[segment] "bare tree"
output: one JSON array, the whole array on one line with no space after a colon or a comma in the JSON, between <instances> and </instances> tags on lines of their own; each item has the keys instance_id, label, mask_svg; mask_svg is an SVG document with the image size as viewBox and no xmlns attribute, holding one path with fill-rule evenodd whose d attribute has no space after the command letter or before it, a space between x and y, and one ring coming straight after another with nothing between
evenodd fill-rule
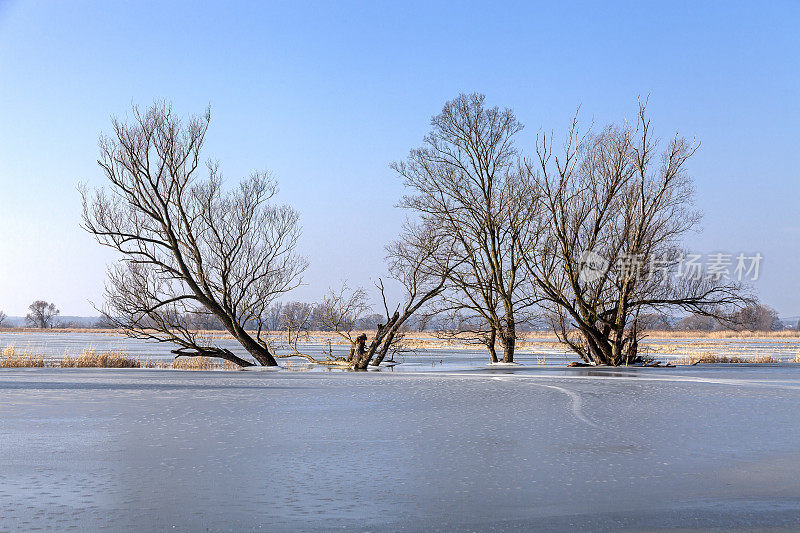
<instances>
[{"instance_id":1,"label":"bare tree","mask_svg":"<svg viewBox=\"0 0 800 533\"><path fill-rule=\"evenodd\" d=\"M642 331L669 331L673 329L673 327L668 316L667 316L662 313L642 313L637 317L638 325Z\"/></svg>"},{"instance_id":2,"label":"bare tree","mask_svg":"<svg viewBox=\"0 0 800 533\"><path fill-rule=\"evenodd\" d=\"M7 318L7 314L0 310L0 328L2 328L3 324Z\"/></svg>"},{"instance_id":3,"label":"bare tree","mask_svg":"<svg viewBox=\"0 0 800 533\"><path fill-rule=\"evenodd\" d=\"M392 164L392 168L403 178L410 194L404 197L400 205L417 215L426 226L433 227L457 253L456 267L448 273L448 289L442 292L438 305L438 312L461 312L474 318L475 334L485 341L492 361L496 362L495 340L499 340L503 350L503 362L513 362L517 336L516 324L520 314L533 303L523 292L522 257L518 251L528 248L524 242L533 235L525 226L535 218L529 210L537 205L525 200L518 173L518 159L513 139L523 127L511 110L485 107L483 94L462 95L445 104L441 113L431 119L432 131L425 137L423 147L411 151L405 161Z\"/></svg>"},{"instance_id":4,"label":"bare tree","mask_svg":"<svg viewBox=\"0 0 800 533\"><path fill-rule=\"evenodd\" d=\"M448 302L444 299L445 310L442 305L436 306L432 312L437 318L433 334L438 338L473 345L479 345L485 347L488 351L492 362L498 362L496 347L497 341L497 329L489 324L484 316L466 305L447 307Z\"/></svg>"},{"instance_id":5,"label":"bare tree","mask_svg":"<svg viewBox=\"0 0 800 533\"><path fill-rule=\"evenodd\" d=\"M196 330L223 330L225 329L219 319L214 314L209 312L204 307L187 313L185 318L188 328Z\"/></svg>"},{"instance_id":6,"label":"bare tree","mask_svg":"<svg viewBox=\"0 0 800 533\"><path fill-rule=\"evenodd\" d=\"M31 327L45 329L53 327L55 318L60 312L53 303L49 303L43 300L35 300L29 307L29 312L26 316L26 323L28 327Z\"/></svg>"},{"instance_id":7,"label":"bare tree","mask_svg":"<svg viewBox=\"0 0 800 533\"><path fill-rule=\"evenodd\" d=\"M744 307L733 314L730 319L734 329L738 330L761 331L775 331L782 330L784 327L776 310L770 307L760 304L754 303Z\"/></svg>"},{"instance_id":8,"label":"bare tree","mask_svg":"<svg viewBox=\"0 0 800 533\"><path fill-rule=\"evenodd\" d=\"M317 306L316 313L320 323L321 329L332 331L348 343L351 351L345 361L351 363L356 353L357 345L362 335L355 335L355 327L360 318L370 311L370 307L367 301L367 292L361 288L351 289L345 281L338 290L330 289Z\"/></svg>"},{"instance_id":9,"label":"bare tree","mask_svg":"<svg viewBox=\"0 0 800 533\"><path fill-rule=\"evenodd\" d=\"M388 303L386 287L380 278L377 284L383 306L384 314L374 327L375 331L371 338L365 333L356 332L355 328L371 309L367 301L367 294L362 288L350 289L345 283L339 291L331 290L318 307L318 317L324 328L335 332L350 344L350 352L344 361L357 370L366 369L369 365L379 366L389 354L401 350L402 328L407 321L446 289L449 275L456 264L453 249L443 244L445 238L430 225L408 223L399 238L387 248L388 271L392 279L404 288L403 302L393 307Z\"/></svg>"},{"instance_id":10,"label":"bare tree","mask_svg":"<svg viewBox=\"0 0 800 533\"><path fill-rule=\"evenodd\" d=\"M301 327L305 329L312 329L317 325L315 322L315 306L311 303L296 301L285 302L282 306L278 321L279 325L277 329L281 330L290 329L295 329Z\"/></svg>"},{"instance_id":11,"label":"bare tree","mask_svg":"<svg viewBox=\"0 0 800 533\"><path fill-rule=\"evenodd\" d=\"M537 147L537 157L526 162L524 177L531 191L528 196L541 204L536 242L524 252L525 268L559 338L588 363L616 365L635 361L641 330L637 318L640 314L679 309L700 315L723 318L733 308L747 302L738 284L705 276L678 275L682 257L681 238L696 226L701 216L691 208L693 193L692 183L684 168L698 146L675 135L661 154L651 132L644 105L640 103L637 126L609 126L598 134L579 135L577 118L573 122L562 153L556 154L549 136L540 137Z\"/></svg>"},{"instance_id":12,"label":"bare tree","mask_svg":"<svg viewBox=\"0 0 800 533\"><path fill-rule=\"evenodd\" d=\"M725 328L720 322L720 321L712 317L695 313L692 313L679 320L675 327L677 330L688 331L713 331Z\"/></svg>"},{"instance_id":13,"label":"bare tree","mask_svg":"<svg viewBox=\"0 0 800 533\"><path fill-rule=\"evenodd\" d=\"M280 331L283 327L282 321L283 307L284 307L282 302L274 302L268 309L264 318L264 327L271 331Z\"/></svg>"},{"instance_id":14,"label":"bare tree","mask_svg":"<svg viewBox=\"0 0 800 533\"><path fill-rule=\"evenodd\" d=\"M122 253L122 261L110 269L106 290L106 304L101 310L107 319L130 336L177 344L176 355L220 357L245 367L254 363L213 345L197 335L187 318L199 311L214 315L226 329L260 365L271 366L278 364L261 334L261 321L270 302L298 285L306 263L294 251L300 232L297 213L292 208L270 203L278 188L272 176L258 171L229 190L225 187L217 162L201 163L201 153L211 117L210 110L184 121L174 115L170 104L154 104L142 113L136 106L129 123L113 119L113 135L101 137L98 163L110 184L109 190L83 191L83 226L102 244ZM247 323L256 323L259 327L255 337L246 331Z\"/></svg>"},{"instance_id":15,"label":"bare tree","mask_svg":"<svg viewBox=\"0 0 800 533\"><path fill-rule=\"evenodd\" d=\"M417 332L423 332L427 330L430 326L432 322L433 316L429 313L425 313L418 316L413 326Z\"/></svg>"},{"instance_id":16,"label":"bare tree","mask_svg":"<svg viewBox=\"0 0 800 533\"><path fill-rule=\"evenodd\" d=\"M362 331L371 330L376 328L378 324L382 322L384 315L380 313L375 313L373 312L360 317L355 326L355 329Z\"/></svg>"},{"instance_id":17,"label":"bare tree","mask_svg":"<svg viewBox=\"0 0 800 533\"><path fill-rule=\"evenodd\" d=\"M458 254L458 249L451 237L441 230L440 226L424 219L419 223L407 223L399 238L387 248L387 256L388 268L391 278L400 284L404 290L402 303L397 305L391 313L382 280L379 284L386 320L384 324L377 324L376 334L365 355L359 362L361 367L368 365L379 366L390 352L399 350L402 338L401 329L405 323L447 290L454 270L461 266L462 260Z\"/></svg>"}]
</instances>

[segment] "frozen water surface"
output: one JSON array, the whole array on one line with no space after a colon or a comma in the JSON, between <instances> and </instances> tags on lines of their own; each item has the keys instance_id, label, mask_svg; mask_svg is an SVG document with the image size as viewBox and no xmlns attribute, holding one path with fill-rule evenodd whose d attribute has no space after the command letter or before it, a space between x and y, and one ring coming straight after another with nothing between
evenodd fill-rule
<instances>
[{"instance_id":1,"label":"frozen water surface","mask_svg":"<svg viewBox=\"0 0 800 533\"><path fill-rule=\"evenodd\" d=\"M800 523L800 368L788 365L743 367L713 366L666 369L571 369L538 367L491 368L477 366L462 371L338 373L276 371L192 372L160 370L0 369L0 530L34 529L189 530L338 530L401 531L542 529L649 530L661 528L797 530Z\"/></svg>"}]
</instances>

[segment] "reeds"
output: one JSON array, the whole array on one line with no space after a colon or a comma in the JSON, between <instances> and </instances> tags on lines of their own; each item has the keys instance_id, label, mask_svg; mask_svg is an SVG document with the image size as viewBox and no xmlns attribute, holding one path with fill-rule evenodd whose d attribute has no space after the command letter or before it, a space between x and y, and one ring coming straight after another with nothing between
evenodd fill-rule
<instances>
[{"instance_id":1,"label":"reeds","mask_svg":"<svg viewBox=\"0 0 800 533\"><path fill-rule=\"evenodd\" d=\"M44 355L34 353L29 350L20 351L16 349L14 345L9 345L4 348L0 357L0 368L17 368L42 367L46 366Z\"/></svg>"},{"instance_id":2,"label":"reeds","mask_svg":"<svg viewBox=\"0 0 800 533\"><path fill-rule=\"evenodd\" d=\"M113 351L97 352L96 350L84 349L79 356L73 357L68 355L61 359L58 366L65 368L140 368L141 364L139 360L131 357L120 351Z\"/></svg>"},{"instance_id":3,"label":"reeds","mask_svg":"<svg viewBox=\"0 0 800 533\"><path fill-rule=\"evenodd\" d=\"M0 368L140 368L163 369L198 370L240 370L239 366L229 361L206 357L180 357L170 361L134 358L121 350L98 351L93 349L84 349L77 357L67 354L60 358L47 358L42 354L29 349L20 350L13 345L7 345L0 353Z\"/></svg>"},{"instance_id":4,"label":"reeds","mask_svg":"<svg viewBox=\"0 0 800 533\"><path fill-rule=\"evenodd\" d=\"M775 357L768 355L763 355L748 357L730 356L707 354L701 355L689 355L676 359L675 364L682 365L709 364L772 364L780 362Z\"/></svg>"},{"instance_id":5,"label":"reeds","mask_svg":"<svg viewBox=\"0 0 800 533\"><path fill-rule=\"evenodd\" d=\"M179 357L174 359L168 368L184 370L239 370L239 366L227 360L218 360L214 358L206 357Z\"/></svg>"},{"instance_id":6,"label":"reeds","mask_svg":"<svg viewBox=\"0 0 800 533\"><path fill-rule=\"evenodd\" d=\"M649 338L663 338L712 339L762 338L796 338L800 337L800 331L793 329L787 329L778 331L752 331L748 330L738 331L730 330L708 331L673 331L649 330L645 332Z\"/></svg>"}]
</instances>

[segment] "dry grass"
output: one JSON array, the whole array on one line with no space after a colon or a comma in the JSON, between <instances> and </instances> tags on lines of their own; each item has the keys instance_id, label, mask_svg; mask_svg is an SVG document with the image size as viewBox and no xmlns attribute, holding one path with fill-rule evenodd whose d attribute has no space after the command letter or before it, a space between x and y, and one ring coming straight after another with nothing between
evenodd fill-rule
<instances>
[{"instance_id":1,"label":"dry grass","mask_svg":"<svg viewBox=\"0 0 800 533\"><path fill-rule=\"evenodd\" d=\"M7 327L5 326L0 329L4 333L37 333L46 334L69 333L85 333L100 334L114 336L124 336L124 334L121 330L104 328L74 328L70 327L66 328L48 328L44 329L40 328L20 327Z\"/></svg>"},{"instance_id":2,"label":"dry grass","mask_svg":"<svg viewBox=\"0 0 800 533\"><path fill-rule=\"evenodd\" d=\"M4 348L0 357L0 368L17 368L40 367L45 367L46 363L43 355L34 353L28 350L20 351L16 349L14 345L9 345Z\"/></svg>"},{"instance_id":3,"label":"dry grass","mask_svg":"<svg viewBox=\"0 0 800 533\"><path fill-rule=\"evenodd\" d=\"M100 352L90 349L84 349L80 355L74 356L66 355L61 358L47 358L42 354L28 349L24 350L17 349L14 345L8 345L0 353L0 368L145 368L195 370L239 370L238 366L231 362L207 357L178 358L172 361L164 361L148 359L143 361L138 358L132 357L121 351L108 351Z\"/></svg>"},{"instance_id":4,"label":"dry grass","mask_svg":"<svg viewBox=\"0 0 800 533\"><path fill-rule=\"evenodd\" d=\"M666 331L654 330L645 332L648 338L653 339L722 340L727 339L785 339L789 341L800 340L800 330L788 330L772 332L734 331L730 330L705 332L701 331ZM450 338L438 338L434 332L428 331L422 332L408 331L403 343L407 348L419 350L432 349L474 349L476 344L468 342L465 336ZM518 349L531 349L545 347L558 348L559 344L554 334L550 331L519 332ZM59 329L5 328L3 332L14 333L88 333L105 336L125 336L120 330L110 329L65 328ZM331 331L310 331L306 342L323 344L344 345L348 342ZM229 332L217 330L201 330L196 332L209 339L233 339ZM286 335L284 331L263 332L264 336L273 341L282 341ZM364 332L371 338L375 331L352 331L353 337Z\"/></svg>"},{"instance_id":5,"label":"dry grass","mask_svg":"<svg viewBox=\"0 0 800 533\"><path fill-rule=\"evenodd\" d=\"M240 370L239 366L229 361L206 357L180 357L173 360L166 368L185 370Z\"/></svg>"},{"instance_id":6,"label":"dry grass","mask_svg":"<svg viewBox=\"0 0 800 533\"><path fill-rule=\"evenodd\" d=\"M112 351L98 352L94 350L84 349L80 355L75 357L67 356L61 359L58 366L65 368L140 368L141 364L139 360L128 356L123 352L117 351Z\"/></svg>"},{"instance_id":7,"label":"dry grass","mask_svg":"<svg viewBox=\"0 0 800 533\"><path fill-rule=\"evenodd\" d=\"M647 336L653 338L661 338L716 339L730 339L753 338L796 338L800 337L800 331L792 329L793 330L771 331L735 331L731 330L713 331L645 331Z\"/></svg>"},{"instance_id":8,"label":"dry grass","mask_svg":"<svg viewBox=\"0 0 800 533\"><path fill-rule=\"evenodd\" d=\"M709 364L771 364L780 362L775 357L768 355L754 356L750 357L728 356L706 354L702 355L692 355L679 358L675 360L675 364L680 365Z\"/></svg>"}]
</instances>

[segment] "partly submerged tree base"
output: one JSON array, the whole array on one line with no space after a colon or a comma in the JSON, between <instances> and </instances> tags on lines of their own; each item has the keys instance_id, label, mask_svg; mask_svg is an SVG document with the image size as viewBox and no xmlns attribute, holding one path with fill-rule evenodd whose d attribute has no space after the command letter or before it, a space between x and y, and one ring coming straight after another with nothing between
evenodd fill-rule
<instances>
[{"instance_id":1,"label":"partly submerged tree base","mask_svg":"<svg viewBox=\"0 0 800 533\"><path fill-rule=\"evenodd\" d=\"M660 361L651 361L640 360L622 365L602 364L598 364L582 362L572 362L567 365L569 367L593 367L619 368L620 366L637 367L675 367L676 365L669 363L664 364Z\"/></svg>"},{"instance_id":2,"label":"partly submerged tree base","mask_svg":"<svg viewBox=\"0 0 800 533\"><path fill-rule=\"evenodd\" d=\"M304 359L311 363L328 366L348 367L352 364L344 358L334 358L330 357L323 359L318 359L309 354L303 353L295 350L290 353L278 355L275 355L276 358L284 358L299 357Z\"/></svg>"},{"instance_id":3,"label":"partly submerged tree base","mask_svg":"<svg viewBox=\"0 0 800 533\"><path fill-rule=\"evenodd\" d=\"M230 362L242 367L256 366L255 363L242 358L234 354L229 350L225 349L209 349L199 350L195 349L179 348L181 349L171 350L177 360L180 357L194 357L219 358ZM263 365L266 366L276 366L274 365Z\"/></svg>"}]
</instances>

